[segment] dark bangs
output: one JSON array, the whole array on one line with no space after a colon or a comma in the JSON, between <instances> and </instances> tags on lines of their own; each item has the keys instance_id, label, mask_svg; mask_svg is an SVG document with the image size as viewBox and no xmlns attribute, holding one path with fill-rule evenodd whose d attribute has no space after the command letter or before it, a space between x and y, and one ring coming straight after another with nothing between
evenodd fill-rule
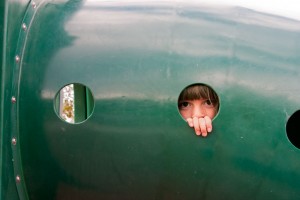
<instances>
[{"instance_id":1,"label":"dark bangs","mask_svg":"<svg viewBox=\"0 0 300 200\"><path fill-rule=\"evenodd\" d=\"M210 87L203 84L195 84L185 88L181 93L178 100L180 103L180 101L189 100L206 99L210 100L214 105L218 105L218 97L217 95Z\"/></svg>"}]
</instances>

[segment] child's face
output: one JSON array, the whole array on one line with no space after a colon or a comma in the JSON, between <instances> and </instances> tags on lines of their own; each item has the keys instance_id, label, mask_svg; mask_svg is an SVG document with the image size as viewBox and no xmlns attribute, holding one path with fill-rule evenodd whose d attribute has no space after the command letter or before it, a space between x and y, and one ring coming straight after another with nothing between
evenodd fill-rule
<instances>
[{"instance_id":1,"label":"child's face","mask_svg":"<svg viewBox=\"0 0 300 200\"><path fill-rule=\"evenodd\" d=\"M214 118L217 112L215 107L211 101L207 99L199 99L197 100L186 100L179 102L179 110L181 114L184 119L198 117L198 118L202 118L206 116L210 117L212 119Z\"/></svg>"}]
</instances>

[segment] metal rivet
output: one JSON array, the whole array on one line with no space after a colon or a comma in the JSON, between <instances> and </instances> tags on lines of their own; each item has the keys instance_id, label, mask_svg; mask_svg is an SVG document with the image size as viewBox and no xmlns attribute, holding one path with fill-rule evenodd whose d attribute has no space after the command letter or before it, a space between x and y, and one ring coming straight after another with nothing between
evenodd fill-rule
<instances>
[{"instance_id":1,"label":"metal rivet","mask_svg":"<svg viewBox=\"0 0 300 200\"><path fill-rule=\"evenodd\" d=\"M17 142L16 138L12 138L12 145L16 145L17 143Z\"/></svg>"},{"instance_id":2,"label":"metal rivet","mask_svg":"<svg viewBox=\"0 0 300 200\"><path fill-rule=\"evenodd\" d=\"M22 28L25 32L27 28L27 27L25 23L22 24Z\"/></svg>"},{"instance_id":3,"label":"metal rivet","mask_svg":"<svg viewBox=\"0 0 300 200\"><path fill-rule=\"evenodd\" d=\"M20 58L17 54L15 57L15 61L18 63L20 60Z\"/></svg>"},{"instance_id":4,"label":"metal rivet","mask_svg":"<svg viewBox=\"0 0 300 200\"><path fill-rule=\"evenodd\" d=\"M36 8L36 4L37 3L33 2L31 4L33 8Z\"/></svg>"},{"instance_id":5,"label":"metal rivet","mask_svg":"<svg viewBox=\"0 0 300 200\"><path fill-rule=\"evenodd\" d=\"M21 179L19 175L17 175L16 178L16 182L19 183L20 183Z\"/></svg>"},{"instance_id":6,"label":"metal rivet","mask_svg":"<svg viewBox=\"0 0 300 200\"><path fill-rule=\"evenodd\" d=\"M15 103L16 102L16 98L13 96L11 99L12 103Z\"/></svg>"}]
</instances>

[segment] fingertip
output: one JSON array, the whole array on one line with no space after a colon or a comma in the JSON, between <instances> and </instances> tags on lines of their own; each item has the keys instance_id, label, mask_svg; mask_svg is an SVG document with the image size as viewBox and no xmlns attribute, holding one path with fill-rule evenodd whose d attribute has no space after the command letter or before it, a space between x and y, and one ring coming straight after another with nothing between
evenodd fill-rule
<instances>
[{"instance_id":1,"label":"fingertip","mask_svg":"<svg viewBox=\"0 0 300 200\"><path fill-rule=\"evenodd\" d=\"M187 121L187 122L190 127L191 127L195 126L193 124L193 120L190 118L189 118L185 120Z\"/></svg>"},{"instance_id":2,"label":"fingertip","mask_svg":"<svg viewBox=\"0 0 300 200\"><path fill-rule=\"evenodd\" d=\"M212 123L211 119L207 116L205 116L205 118L207 130L208 133L212 132Z\"/></svg>"},{"instance_id":3,"label":"fingertip","mask_svg":"<svg viewBox=\"0 0 300 200\"><path fill-rule=\"evenodd\" d=\"M189 127L193 127L193 123L192 122L188 122Z\"/></svg>"}]
</instances>

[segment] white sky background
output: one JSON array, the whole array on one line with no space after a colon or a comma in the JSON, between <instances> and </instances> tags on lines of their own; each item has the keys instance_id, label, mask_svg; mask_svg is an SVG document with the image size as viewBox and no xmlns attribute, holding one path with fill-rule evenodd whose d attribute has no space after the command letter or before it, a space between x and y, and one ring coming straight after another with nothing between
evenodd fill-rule
<instances>
[{"instance_id":1,"label":"white sky background","mask_svg":"<svg viewBox=\"0 0 300 200\"><path fill-rule=\"evenodd\" d=\"M300 1L298 0L247 0L210 0L208 1L203 1L205 2L209 2L215 4L234 5L243 7L251 9L262 12L273 14L295 19L300 20Z\"/></svg>"},{"instance_id":2,"label":"white sky background","mask_svg":"<svg viewBox=\"0 0 300 200\"><path fill-rule=\"evenodd\" d=\"M221 5L234 6L238 6L246 8L255 10L261 12L277 15L289 18L300 20L300 1L298 0L175 0L173 1L178 3L182 2L187 3L206 4ZM132 3L136 2L140 3L144 1L134 0L92 0L90 1L117 2L132 2ZM172 0L145 0L145 3L158 2L172 2Z\"/></svg>"}]
</instances>

